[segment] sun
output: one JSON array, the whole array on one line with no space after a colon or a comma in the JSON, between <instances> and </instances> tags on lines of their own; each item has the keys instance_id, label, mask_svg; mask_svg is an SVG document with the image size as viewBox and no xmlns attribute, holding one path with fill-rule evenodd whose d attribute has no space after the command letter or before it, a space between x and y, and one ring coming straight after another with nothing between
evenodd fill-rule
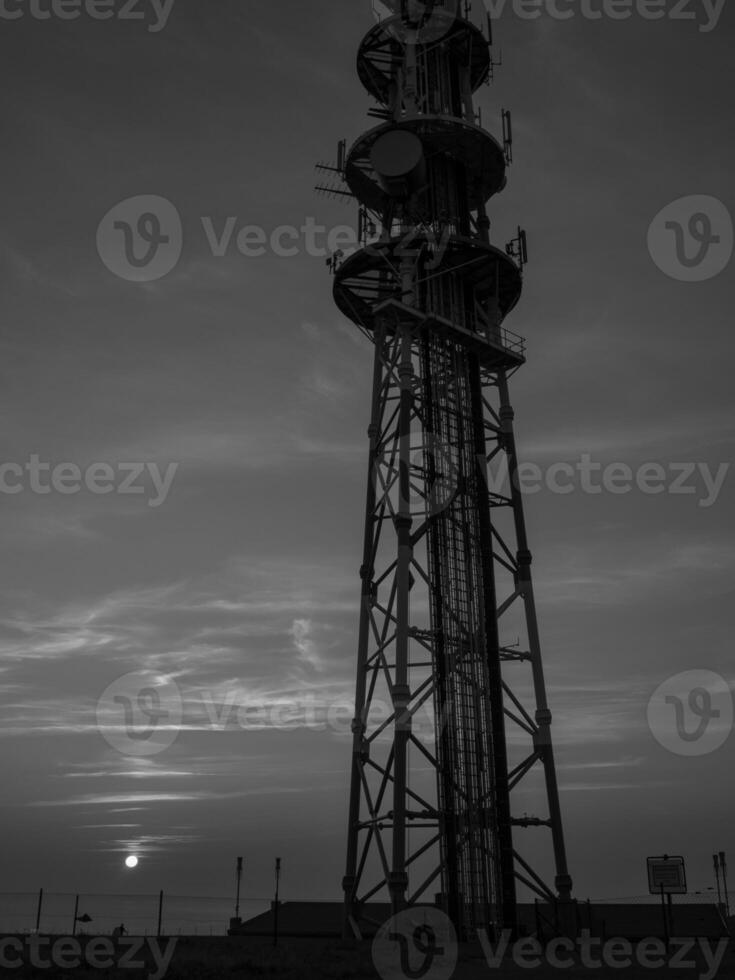
<instances>
[{"instance_id":1,"label":"sun","mask_svg":"<svg viewBox=\"0 0 735 980\"><path fill-rule=\"evenodd\" d=\"M137 857L133 855L126 857L125 863L126 867L130 869L136 868L139 862Z\"/></svg>"}]
</instances>

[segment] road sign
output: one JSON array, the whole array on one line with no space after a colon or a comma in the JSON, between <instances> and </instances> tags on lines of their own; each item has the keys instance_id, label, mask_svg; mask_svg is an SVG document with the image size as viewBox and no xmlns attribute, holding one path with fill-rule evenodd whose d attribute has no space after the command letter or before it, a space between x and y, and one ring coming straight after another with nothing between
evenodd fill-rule
<instances>
[{"instance_id":1,"label":"road sign","mask_svg":"<svg viewBox=\"0 0 735 980\"><path fill-rule=\"evenodd\" d=\"M660 856L647 858L649 886L650 894L662 895L687 894L687 888L684 857L664 855Z\"/></svg>"}]
</instances>

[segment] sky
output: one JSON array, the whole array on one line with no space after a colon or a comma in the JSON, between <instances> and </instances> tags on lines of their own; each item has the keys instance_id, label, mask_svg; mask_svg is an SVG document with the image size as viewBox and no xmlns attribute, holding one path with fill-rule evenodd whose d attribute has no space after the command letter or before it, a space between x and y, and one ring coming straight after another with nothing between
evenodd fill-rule
<instances>
[{"instance_id":1,"label":"sky","mask_svg":"<svg viewBox=\"0 0 735 980\"><path fill-rule=\"evenodd\" d=\"M3 544L0 599L0 891L230 894L236 855L245 856L244 897L271 895L274 856L283 858L282 898L340 898L344 857L350 740L344 723L354 683L371 366L370 344L334 308L325 254L290 254L243 255L234 244L241 227L259 226L267 239L281 226L355 224L355 207L314 194L314 163L334 160L338 139L354 140L372 124L354 66L357 45L374 23L370 1L254 4L248 0L175 0L164 26L151 3L138 3L144 19L38 19L24 3L18 19L0 19L3 219L0 223L2 456L0 534ZM515 142L508 189L492 203L493 238L502 247L523 224L531 246L523 299L507 324L528 341L528 363L512 381L520 456L546 475L553 464L660 464L667 474L663 493L588 491L562 474L563 494L544 486L526 501L570 867L579 898L645 895L647 854L684 854L692 891L712 886L712 851L735 851L731 737L735 549L731 462L733 456L732 265L702 282L685 282L659 267L647 243L650 223L672 202L702 194L733 213L733 8L708 31L704 4L689 3L698 20L586 17L525 19L509 1L495 25L503 66L479 96L485 126L498 133L502 107L513 111ZM184 245L174 269L153 282L119 277L98 250L99 223L121 202L143 195L166 197L180 214ZM183 721L156 755L131 758L99 730L109 686L140 672L173 685ZM694 756L648 719L647 704L661 684L691 670L707 690L713 672L725 683L716 747ZM58 487L95 473L75 494L49 487L50 470L29 473L36 466L70 466ZM312 705L314 724L279 725L272 709ZM224 255L213 253L230 217L235 230ZM693 492L670 492L683 464ZM706 474L724 474L716 493L707 490ZM141 859L134 872L123 866L131 852Z\"/></svg>"}]
</instances>

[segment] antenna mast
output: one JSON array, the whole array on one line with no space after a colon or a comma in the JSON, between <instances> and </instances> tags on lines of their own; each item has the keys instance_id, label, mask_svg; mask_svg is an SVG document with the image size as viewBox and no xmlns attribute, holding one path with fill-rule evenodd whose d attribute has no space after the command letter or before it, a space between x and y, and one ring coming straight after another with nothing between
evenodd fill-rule
<instances>
[{"instance_id":1,"label":"antenna mast","mask_svg":"<svg viewBox=\"0 0 735 980\"><path fill-rule=\"evenodd\" d=\"M490 78L494 66L489 42L461 0L427 3L391 0L390 11L365 37L358 52L359 79L377 102L380 124L363 134L338 163L345 191L360 203L362 230L371 219L380 239L331 264L337 308L374 342L374 371L369 446L346 871L344 879L346 934L359 936L374 901L389 899L394 912L433 900L450 916L461 938L475 937L477 929L516 929L518 886L559 912L570 899L572 883L567 867L522 497L508 381L525 362L525 342L503 325L523 293L522 267L528 257L525 231L504 251L491 243L487 204L505 188L513 141L510 113L502 111L502 142L478 125L473 96ZM550 846L538 871L521 852L534 827L550 835ZM506 488L493 487L488 471L504 459L509 476ZM525 813L540 785L540 817ZM434 722L423 732L419 719L428 707ZM513 808L520 783L526 791Z\"/></svg>"}]
</instances>

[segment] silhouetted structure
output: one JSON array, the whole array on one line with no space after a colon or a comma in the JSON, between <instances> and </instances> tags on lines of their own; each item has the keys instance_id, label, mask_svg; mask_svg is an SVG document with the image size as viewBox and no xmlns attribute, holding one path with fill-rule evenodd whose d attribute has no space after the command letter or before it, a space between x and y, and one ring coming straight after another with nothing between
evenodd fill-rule
<instances>
[{"instance_id":1,"label":"silhouetted structure","mask_svg":"<svg viewBox=\"0 0 735 980\"><path fill-rule=\"evenodd\" d=\"M346 926L356 934L369 918L368 902L389 895L393 911L437 897L463 935L482 927L516 927L516 881L521 881L545 902L568 901L572 884L567 868L525 527L508 380L525 362L525 342L502 325L521 296L523 266L527 259L525 232L502 251L491 243L486 203L504 188L512 151L511 117L503 111L503 145L481 127L472 96L493 73L492 39L472 22L468 4L393 2L393 13L369 32L358 51L358 76L379 105L370 114L382 121L347 150L341 142L337 164L318 168L334 176L326 192L358 199L361 248L331 260L336 305L374 342L374 368L352 772L345 893ZM514 845L514 827L550 829L556 877L553 891ZM511 813L511 791L540 766L549 814L539 818ZM416 734L416 717L426 704L433 709L433 734L428 744ZM491 485L487 475L504 461L509 477L502 489ZM377 710L382 698L388 706L388 718Z\"/></svg>"},{"instance_id":2,"label":"silhouetted structure","mask_svg":"<svg viewBox=\"0 0 735 980\"><path fill-rule=\"evenodd\" d=\"M623 938L636 942L664 936L660 904L652 903L626 904L573 902L570 907L572 931L578 934L585 930L598 939ZM335 938L341 935L345 910L339 903L321 902L284 902L280 908L280 933L283 938ZM727 925L714 904L674 904L672 911L672 930L677 937L696 937L717 940L729 935ZM543 941L551 939L556 933L556 915L553 905L538 903L517 903L518 934L522 937L534 935ZM229 931L231 936L271 937L273 932L274 913L272 909L247 920ZM392 913L389 903L377 903L366 908L364 938L371 938Z\"/></svg>"}]
</instances>

